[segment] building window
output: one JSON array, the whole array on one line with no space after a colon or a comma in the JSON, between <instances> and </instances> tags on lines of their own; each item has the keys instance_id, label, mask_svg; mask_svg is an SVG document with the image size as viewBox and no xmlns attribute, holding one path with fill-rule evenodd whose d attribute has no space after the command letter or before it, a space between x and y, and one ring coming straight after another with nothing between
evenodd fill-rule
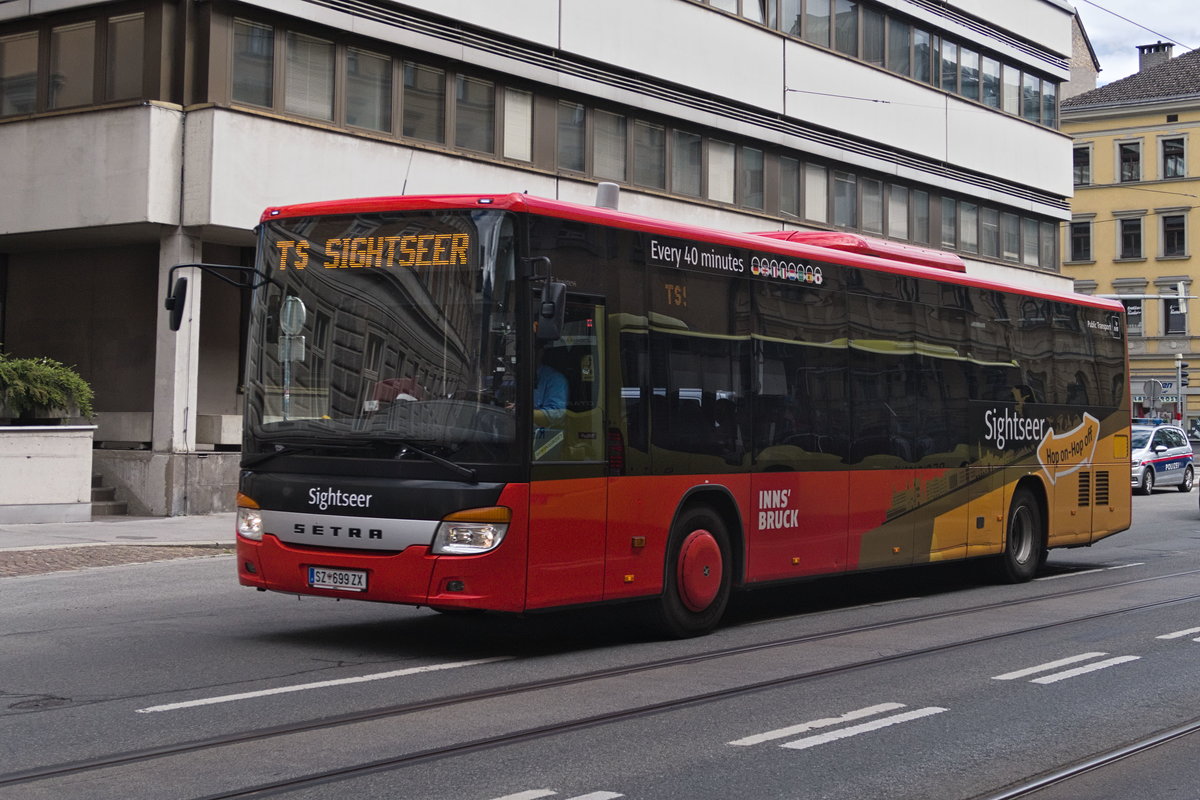
<instances>
[{"instance_id":1,"label":"building window","mask_svg":"<svg viewBox=\"0 0 1200 800\"><path fill-rule=\"evenodd\" d=\"M840 52L854 57L858 57L859 27L859 3L854 0L835 0L834 35L835 48Z\"/></svg>"},{"instance_id":2,"label":"building window","mask_svg":"<svg viewBox=\"0 0 1200 800\"><path fill-rule=\"evenodd\" d=\"M1143 330L1142 319L1143 301L1140 299L1126 299L1121 301L1125 307L1127 333L1131 336L1141 336Z\"/></svg>"},{"instance_id":3,"label":"building window","mask_svg":"<svg viewBox=\"0 0 1200 800\"><path fill-rule=\"evenodd\" d=\"M488 153L495 152L495 86L492 82L459 74L456 79L455 138L456 145L465 149Z\"/></svg>"},{"instance_id":4,"label":"building window","mask_svg":"<svg viewBox=\"0 0 1200 800\"><path fill-rule=\"evenodd\" d=\"M1057 233L1058 227L1056 223L1042 222L1039 225L1040 254L1039 258L1041 267L1045 269L1057 269Z\"/></svg>"},{"instance_id":5,"label":"building window","mask_svg":"<svg viewBox=\"0 0 1200 800\"><path fill-rule=\"evenodd\" d=\"M1007 261L1016 262L1020 257L1020 219L1017 214L1005 212L1001 214L1001 230L1002 258Z\"/></svg>"},{"instance_id":6,"label":"building window","mask_svg":"<svg viewBox=\"0 0 1200 800\"><path fill-rule=\"evenodd\" d=\"M671 188L674 193L700 198L702 192L703 140L701 135L677 130L673 132L672 149L672 184Z\"/></svg>"},{"instance_id":7,"label":"building window","mask_svg":"<svg viewBox=\"0 0 1200 800\"><path fill-rule=\"evenodd\" d=\"M912 32L913 42L913 62L912 77L917 80L929 84L934 83L934 75L933 56L934 52L932 35L929 31L914 28Z\"/></svg>"},{"instance_id":8,"label":"building window","mask_svg":"<svg viewBox=\"0 0 1200 800\"><path fill-rule=\"evenodd\" d=\"M830 0L807 0L805 4L804 25L804 39L812 43L825 47L830 47Z\"/></svg>"},{"instance_id":9,"label":"building window","mask_svg":"<svg viewBox=\"0 0 1200 800\"><path fill-rule=\"evenodd\" d=\"M530 92L508 88L504 93L504 108L503 125L504 137L503 154L505 158L527 162L532 161L532 120L533 96Z\"/></svg>"},{"instance_id":10,"label":"building window","mask_svg":"<svg viewBox=\"0 0 1200 800\"><path fill-rule=\"evenodd\" d=\"M1141 142L1127 142L1118 144L1118 172L1120 182L1141 181Z\"/></svg>"},{"instance_id":11,"label":"building window","mask_svg":"<svg viewBox=\"0 0 1200 800\"><path fill-rule=\"evenodd\" d=\"M867 5L862 10L863 44L862 61L877 67L884 67L885 59L885 18L881 10ZM928 71L928 64L926 64L926 74Z\"/></svg>"},{"instance_id":12,"label":"building window","mask_svg":"<svg viewBox=\"0 0 1200 800\"><path fill-rule=\"evenodd\" d=\"M626 165L627 145L626 120L624 116L604 111L597 111L594 115L593 124L594 128L593 145L593 171L596 177L620 181L626 181L627 177Z\"/></svg>"},{"instance_id":13,"label":"building window","mask_svg":"<svg viewBox=\"0 0 1200 800\"><path fill-rule=\"evenodd\" d=\"M733 204L735 198L736 174L736 145L721 141L713 140L709 142L708 159L708 198L714 201Z\"/></svg>"},{"instance_id":14,"label":"building window","mask_svg":"<svg viewBox=\"0 0 1200 800\"><path fill-rule=\"evenodd\" d=\"M141 97L143 93L144 16L142 12L109 18L108 23L106 84L106 100L117 100Z\"/></svg>"},{"instance_id":15,"label":"building window","mask_svg":"<svg viewBox=\"0 0 1200 800\"><path fill-rule=\"evenodd\" d=\"M346 125L383 132L390 132L392 127L392 62L390 57L351 47L346 49Z\"/></svg>"},{"instance_id":16,"label":"building window","mask_svg":"<svg viewBox=\"0 0 1200 800\"><path fill-rule=\"evenodd\" d=\"M931 242L930 197L928 192L921 190L914 190L912 194L912 241L921 244L927 244Z\"/></svg>"},{"instance_id":17,"label":"building window","mask_svg":"<svg viewBox=\"0 0 1200 800\"><path fill-rule=\"evenodd\" d=\"M1182 214L1162 215L1162 241L1161 252L1163 257L1183 257L1187 256L1186 231L1186 217Z\"/></svg>"},{"instance_id":18,"label":"building window","mask_svg":"<svg viewBox=\"0 0 1200 800\"><path fill-rule=\"evenodd\" d=\"M804 217L809 220L823 223L828 221L828 175L825 167L815 164L806 164L804 179Z\"/></svg>"},{"instance_id":19,"label":"building window","mask_svg":"<svg viewBox=\"0 0 1200 800\"><path fill-rule=\"evenodd\" d=\"M1028 266L1039 266L1040 259L1039 225L1037 220L1030 218L1022 218L1022 263Z\"/></svg>"},{"instance_id":20,"label":"building window","mask_svg":"<svg viewBox=\"0 0 1200 800\"><path fill-rule=\"evenodd\" d=\"M941 246L946 249L954 250L958 247L957 214L957 203L954 199L943 197L941 201Z\"/></svg>"},{"instance_id":21,"label":"building window","mask_svg":"<svg viewBox=\"0 0 1200 800\"><path fill-rule=\"evenodd\" d=\"M742 195L741 204L749 208L762 209L764 205L764 158L763 151L755 148L743 147L741 151L741 185Z\"/></svg>"},{"instance_id":22,"label":"building window","mask_svg":"<svg viewBox=\"0 0 1200 800\"><path fill-rule=\"evenodd\" d=\"M662 125L658 125L638 120L633 123L634 167L634 182L642 186L658 189L665 189L666 176L665 129Z\"/></svg>"},{"instance_id":23,"label":"building window","mask_svg":"<svg viewBox=\"0 0 1200 800\"><path fill-rule=\"evenodd\" d=\"M1162 164L1161 175L1165 179L1186 177L1186 169L1184 139L1180 138L1163 139L1161 143L1162 151Z\"/></svg>"},{"instance_id":24,"label":"building window","mask_svg":"<svg viewBox=\"0 0 1200 800\"><path fill-rule=\"evenodd\" d=\"M781 155L779 159L780 177L780 188L779 209L782 214L795 217L800 217L801 179L801 163L796 159Z\"/></svg>"},{"instance_id":25,"label":"building window","mask_svg":"<svg viewBox=\"0 0 1200 800\"><path fill-rule=\"evenodd\" d=\"M1119 220L1119 259L1142 259L1142 218L1137 218Z\"/></svg>"},{"instance_id":26,"label":"building window","mask_svg":"<svg viewBox=\"0 0 1200 800\"><path fill-rule=\"evenodd\" d=\"M578 103L559 101L558 106L557 147L557 165L561 169L582 173L586 168L586 148L585 107Z\"/></svg>"},{"instance_id":27,"label":"building window","mask_svg":"<svg viewBox=\"0 0 1200 800\"><path fill-rule=\"evenodd\" d=\"M887 28L887 69L902 75L908 75L911 70L910 50L911 44L911 26L906 22L894 17L889 16Z\"/></svg>"},{"instance_id":28,"label":"building window","mask_svg":"<svg viewBox=\"0 0 1200 800\"><path fill-rule=\"evenodd\" d=\"M980 211L980 254L986 257L1000 258L1000 215L997 209L984 206Z\"/></svg>"},{"instance_id":29,"label":"building window","mask_svg":"<svg viewBox=\"0 0 1200 800\"><path fill-rule=\"evenodd\" d=\"M864 178L860 180L862 209L861 216L861 226L863 231L877 235L882 235L884 231L883 224L883 186L881 182L873 179Z\"/></svg>"},{"instance_id":30,"label":"building window","mask_svg":"<svg viewBox=\"0 0 1200 800\"><path fill-rule=\"evenodd\" d=\"M958 47L955 43L943 40L941 44L941 73L940 84L942 89L948 92L958 92Z\"/></svg>"},{"instance_id":31,"label":"building window","mask_svg":"<svg viewBox=\"0 0 1200 800\"><path fill-rule=\"evenodd\" d=\"M1073 150L1073 182L1075 186L1091 184L1091 149L1089 145L1082 147L1075 147Z\"/></svg>"},{"instance_id":32,"label":"building window","mask_svg":"<svg viewBox=\"0 0 1200 800\"><path fill-rule=\"evenodd\" d=\"M791 36L800 37L802 30L802 16L801 12L802 0L781 0L781 7L779 29Z\"/></svg>"},{"instance_id":33,"label":"building window","mask_svg":"<svg viewBox=\"0 0 1200 800\"><path fill-rule=\"evenodd\" d=\"M270 107L273 103L274 43L274 29L269 26L243 20L234 20L233 86L232 100L254 105Z\"/></svg>"},{"instance_id":34,"label":"building window","mask_svg":"<svg viewBox=\"0 0 1200 800\"><path fill-rule=\"evenodd\" d=\"M1023 76L1022 88L1021 115L1024 119L1036 123L1040 122L1042 117L1041 94L1041 79L1026 72Z\"/></svg>"},{"instance_id":35,"label":"building window","mask_svg":"<svg viewBox=\"0 0 1200 800\"><path fill-rule=\"evenodd\" d=\"M445 143L446 87L445 74L442 70L410 62L404 64L403 136L435 143Z\"/></svg>"},{"instance_id":36,"label":"building window","mask_svg":"<svg viewBox=\"0 0 1200 800\"><path fill-rule=\"evenodd\" d=\"M334 46L332 42L289 32L286 38L287 49L284 105L287 112L325 120L333 120L333 108Z\"/></svg>"},{"instance_id":37,"label":"building window","mask_svg":"<svg viewBox=\"0 0 1200 800\"><path fill-rule=\"evenodd\" d=\"M0 116L33 113L36 109L38 58L38 34L36 31L0 37Z\"/></svg>"},{"instance_id":38,"label":"building window","mask_svg":"<svg viewBox=\"0 0 1200 800\"><path fill-rule=\"evenodd\" d=\"M95 44L95 23L90 21L52 28L50 40L50 61L49 108L54 109L93 103L94 91Z\"/></svg>"},{"instance_id":39,"label":"building window","mask_svg":"<svg viewBox=\"0 0 1200 800\"><path fill-rule=\"evenodd\" d=\"M963 97L976 101L980 101L980 57L978 53L963 46L960 50L960 92Z\"/></svg>"},{"instance_id":40,"label":"building window","mask_svg":"<svg viewBox=\"0 0 1200 800\"><path fill-rule=\"evenodd\" d=\"M834 172L833 189L833 224L841 227L856 228L858 223L858 195L857 176L851 173L841 172Z\"/></svg>"},{"instance_id":41,"label":"building window","mask_svg":"<svg viewBox=\"0 0 1200 800\"><path fill-rule=\"evenodd\" d=\"M978 233L978 205L964 200L958 203L958 224L960 249L968 253L975 253L979 252Z\"/></svg>"},{"instance_id":42,"label":"building window","mask_svg":"<svg viewBox=\"0 0 1200 800\"><path fill-rule=\"evenodd\" d=\"M1042 95L1042 107L1041 122L1044 126L1053 128L1057 126L1058 109L1057 92L1057 84L1049 80L1043 80L1041 83Z\"/></svg>"},{"instance_id":43,"label":"building window","mask_svg":"<svg viewBox=\"0 0 1200 800\"><path fill-rule=\"evenodd\" d=\"M888 190L888 235L893 238L900 239L908 239L909 231L909 193L907 188L892 183Z\"/></svg>"},{"instance_id":44,"label":"building window","mask_svg":"<svg viewBox=\"0 0 1200 800\"><path fill-rule=\"evenodd\" d=\"M1001 105L1001 62L983 55L981 71L981 99L984 104L990 107L999 109Z\"/></svg>"},{"instance_id":45,"label":"building window","mask_svg":"<svg viewBox=\"0 0 1200 800\"><path fill-rule=\"evenodd\" d=\"M1167 298L1162 301L1163 305L1164 335L1170 336L1187 334L1186 306L1179 298Z\"/></svg>"},{"instance_id":46,"label":"building window","mask_svg":"<svg viewBox=\"0 0 1200 800\"><path fill-rule=\"evenodd\" d=\"M1005 64L1002 71L1003 79L1003 94L1002 107L1005 112L1014 116L1019 114L1021 95L1021 78L1019 69L1010 65Z\"/></svg>"},{"instance_id":47,"label":"building window","mask_svg":"<svg viewBox=\"0 0 1200 800\"><path fill-rule=\"evenodd\" d=\"M1070 223L1070 245L1069 256L1071 262L1087 262L1092 260L1092 221L1076 221Z\"/></svg>"}]
</instances>

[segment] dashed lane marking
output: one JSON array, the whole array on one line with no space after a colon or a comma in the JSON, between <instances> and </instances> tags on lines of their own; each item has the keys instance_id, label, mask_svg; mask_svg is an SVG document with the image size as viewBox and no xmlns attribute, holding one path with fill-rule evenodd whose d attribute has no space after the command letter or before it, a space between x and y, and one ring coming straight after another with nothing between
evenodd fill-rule
<instances>
[{"instance_id":1,"label":"dashed lane marking","mask_svg":"<svg viewBox=\"0 0 1200 800\"><path fill-rule=\"evenodd\" d=\"M880 718L820 734L805 737L781 744L780 747L791 749L805 749L941 713L948 709L938 707L927 707ZM750 746L794 736L808 731L831 727L901 709L907 707L900 703L884 703L849 712L837 717L819 719L743 738L727 743L734 746Z\"/></svg>"},{"instance_id":2,"label":"dashed lane marking","mask_svg":"<svg viewBox=\"0 0 1200 800\"><path fill-rule=\"evenodd\" d=\"M1062 667L1087 661L1091 663L1031 679L1031 683L1046 685L1133 661L1140 660L1140 656L1118 656L1099 661L1093 661L1109 654L1101 652L1089 652L1000 675L993 676L992 680L1016 680L1058 669Z\"/></svg>"}]
</instances>

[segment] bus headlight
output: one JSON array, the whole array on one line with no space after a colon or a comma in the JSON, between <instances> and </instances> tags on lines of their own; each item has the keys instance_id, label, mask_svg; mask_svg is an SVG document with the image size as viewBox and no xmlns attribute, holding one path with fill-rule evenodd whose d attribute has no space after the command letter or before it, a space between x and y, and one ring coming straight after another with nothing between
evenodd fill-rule
<instances>
[{"instance_id":1,"label":"bus headlight","mask_svg":"<svg viewBox=\"0 0 1200 800\"><path fill-rule=\"evenodd\" d=\"M244 538L254 541L261 541L264 533L262 514L257 502L243 494L238 493L237 500L238 509L237 524L237 533Z\"/></svg>"},{"instance_id":2,"label":"bus headlight","mask_svg":"<svg viewBox=\"0 0 1200 800\"><path fill-rule=\"evenodd\" d=\"M432 552L439 555L471 555L489 552L499 546L504 539L511 517L511 510L504 507L487 507L456 512L445 517L439 525L434 538Z\"/></svg>"}]
</instances>

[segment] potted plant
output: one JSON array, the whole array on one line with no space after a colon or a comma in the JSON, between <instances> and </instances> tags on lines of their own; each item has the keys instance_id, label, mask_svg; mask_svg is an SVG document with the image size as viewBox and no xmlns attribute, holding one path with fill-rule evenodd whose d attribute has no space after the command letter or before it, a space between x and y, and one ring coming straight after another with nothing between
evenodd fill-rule
<instances>
[{"instance_id":1,"label":"potted plant","mask_svg":"<svg viewBox=\"0 0 1200 800\"><path fill-rule=\"evenodd\" d=\"M68 418L93 416L93 390L75 369L47 357L19 358L0 352L0 418L8 418L19 424L40 423Z\"/></svg>"}]
</instances>

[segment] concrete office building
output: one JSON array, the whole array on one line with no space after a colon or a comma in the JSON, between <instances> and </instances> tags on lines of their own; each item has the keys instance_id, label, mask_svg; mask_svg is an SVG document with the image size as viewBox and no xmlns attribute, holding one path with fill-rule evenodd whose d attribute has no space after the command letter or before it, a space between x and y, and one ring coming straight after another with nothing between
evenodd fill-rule
<instances>
[{"instance_id":1,"label":"concrete office building","mask_svg":"<svg viewBox=\"0 0 1200 800\"><path fill-rule=\"evenodd\" d=\"M177 515L230 507L236 475L244 298L237 288L193 274L188 322L179 336L168 333L162 307L168 268L180 262L251 263L256 220L268 204L385 194L518 191L590 203L599 180L621 183L623 210L737 230L838 229L958 251L975 275L1026 286L1061 288L1057 228L1068 216L1070 140L1058 131L1059 88L1069 77L1073 9L1063 0L604 0L123 0L0 0L0 342L17 355L47 355L78 366L97 391L97 466L140 513Z\"/></svg>"}]
</instances>

